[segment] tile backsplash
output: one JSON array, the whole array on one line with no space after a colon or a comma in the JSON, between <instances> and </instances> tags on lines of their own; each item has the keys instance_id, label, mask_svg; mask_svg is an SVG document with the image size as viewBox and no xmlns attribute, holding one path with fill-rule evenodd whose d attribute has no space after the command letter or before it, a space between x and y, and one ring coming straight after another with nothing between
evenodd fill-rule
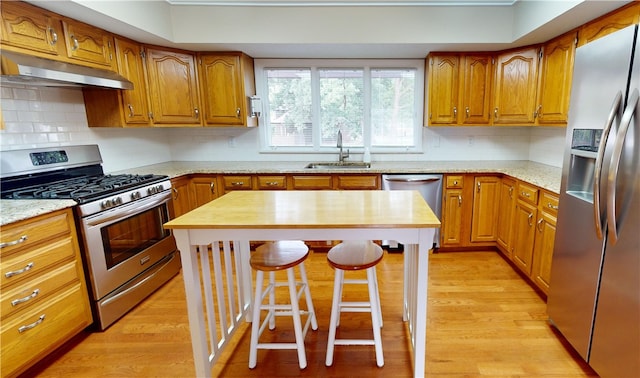
<instances>
[{"instance_id":1,"label":"tile backsplash","mask_svg":"<svg viewBox=\"0 0 640 378\"><path fill-rule=\"evenodd\" d=\"M243 161L328 159L326 155L312 156L305 154L260 154L258 129L239 129L119 128L88 128L86 119L82 91L78 88L63 88L33 87L18 85L2 85L0 104L5 127L0 132L0 149L4 150L77 144L98 144L104 161L103 165L106 172L174 160L210 160L214 161L235 160ZM372 154L373 161L495 160L530 160L558 167L562 164L565 128L500 127L435 127L423 128L423 154ZM354 155L356 161L360 156Z\"/></svg>"}]
</instances>

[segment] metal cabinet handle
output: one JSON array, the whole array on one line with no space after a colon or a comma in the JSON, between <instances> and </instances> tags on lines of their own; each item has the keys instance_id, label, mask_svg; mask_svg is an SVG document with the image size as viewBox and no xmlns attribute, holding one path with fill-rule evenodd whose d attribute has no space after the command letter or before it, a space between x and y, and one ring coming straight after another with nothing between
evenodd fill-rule
<instances>
[{"instance_id":1,"label":"metal cabinet handle","mask_svg":"<svg viewBox=\"0 0 640 378\"><path fill-rule=\"evenodd\" d=\"M549 206L547 207L554 210L558 210L559 207L557 205L553 205L553 204L549 202L547 206Z\"/></svg>"},{"instance_id":2,"label":"metal cabinet handle","mask_svg":"<svg viewBox=\"0 0 640 378\"><path fill-rule=\"evenodd\" d=\"M272 181L264 183L268 186L277 186L278 184L279 183L275 181Z\"/></svg>"},{"instance_id":3,"label":"metal cabinet handle","mask_svg":"<svg viewBox=\"0 0 640 378\"><path fill-rule=\"evenodd\" d=\"M134 112L133 107L131 104L127 104L127 105L129 109L129 117L133 117L134 116Z\"/></svg>"},{"instance_id":4,"label":"metal cabinet handle","mask_svg":"<svg viewBox=\"0 0 640 378\"><path fill-rule=\"evenodd\" d=\"M513 194L514 188L515 187L511 186L509 188L509 197L512 198L513 198Z\"/></svg>"},{"instance_id":5,"label":"metal cabinet handle","mask_svg":"<svg viewBox=\"0 0 640 378\"><path fill-rule=\"evenodd\" d=\"M530 197L530 193L524 192L524 191L520 194L523 196L528 198Z\"/></svg>"},{"instance_id":6,"label":"metal cabinet handle","mask_svg":"<svg viewBox=\"0 0 640 378\"><path fill-rule=\"evenodd\" d=\"M532 219L533 221L533 213L530 213L528 217L528 223L530 227L533 226Z\"/></svg>"},{"instance_id":7,"label":"metal cabinet handle","mask_svg":"<svg viewBox=\"0 0 640 378\"><path fill-rule=\"evenodd\" d=\"M537 223L537 228L539 232L543 232L543 229L542 231L541 226L544 222L544 219L542 218L540 218Z\"/></svg>"},{"instance_id":8,"label":"metal cabinet handle","mask_svg":"<svg viewBox=\"0 0 640 378\"><path fill-rule=\"evenodd\" d=\"M45 317L45 314L42 314L39 318L39 319L32 323L27 325L24 325L18 328L18 332L21 333L25 332L26 331L35 327L44 321Z\"/></svg>"},{"instance_id":9,"label":"metal cabinet handle","mask_svg":"<svg viewBox=\"0 0 640 378\"><path fill-rule=\"evenodd\" d=\"M458 181L457 180L452 183L457 186L458 185Z\"/></svg>"},{"instance_id":10,"label":"metal cabinet handle","mask_svg":"<svg viewBox=\"0 0 640 378\"><path fill-rule=\"evenodd\" d=\"M3 248L15 245L22 243L28 239L28 235L24 235L19 238L19 239L9 242L0 243L0 249Z\"/></svg>"},{"instance_id":11,"label":"metal cabinet handle","mask_svg":"<svg viewBox=\"0 0 640 378\"><path fill-rule=\"evenodd\" d=\"M199 113L199 108L195 107L197 108L194 108L194 112L196 120L197 119L199 119L200 111Z\"/></svg>"},{"instance_id":12,"label":"metal cabinet handle","mask_svg":"<svg viewBox=\"0 0 640 378\"><path fill-rule=\"evenodd\" d=\"M11 305L14 306L28 301L34 298L38 295L40 290L39 289L35 289L32 293L22 298L18 298L11 301Z\"/></svg>"},{"instance_id":13,"label":"metal cabinet handle","mask_svg":"<svg viewBox=\"0 0 640 378\"><path fill-rule=\"evenodd\" d=\"M179 192L176 188L172 188L172 190L174 194L173 199L176 200L177 200L179 196Z\"/></svg>"},{"instance_id":14,"label":"metal cabinet handle","mask_svg":"<svg viewBox=\"0 0 640 378\"><path fill-rule=\"evenodd\" d=\"M238 107L236 110L236 114L237 118L240 118L241 114L241 109Z\"/></svg>"},{"instance_id":15,"label":"metal cabinet handle","mask_svg":"<svg viewBox=\"0 0 640 378\"><path fill-rule=\"evenodd\" d=\"M21 274L30 270L34 267L34 263L33 262L29 262L24 268L14 271L6 272L5 275L6 278L10 278L10 277Z\"/></svg>"},{"instance_id":16,"label":"metal cabinet handle","mask_svg":"<svg viewBox=\"0 0 640 378\"><path fill-rule=\"evenodd\" d=\"M480 192L481 190L481 184L479 181L477 184L477 192Z\"/></svg>"},{"instance_id":17,"label":"metal cabinet handle","mask_svg":"<svg viewBox=\"0 0 640 378\"><path fill-rule=\"evenodd\" d=\"M460 207L462 204L462 196L460 195L458 195L458 201Z\"/></svg>"},{"instance_id":18,"label":"metal cabinet handle","mask_svg":"<svg viewBox=\"0 0 640 378\"><path fill-rule=\"evenodd\" d=\"M453 107L453 111L454 117L457 117L457 107Z\"/></svg>"},{"instance_id":19,"label":"metal cabinet handle","mask_svg":"<svg viewBox=\"0 0 640 378\"><path fill-rule=\"evenodd\" d=\"M79 42L77 38L73 35L71 35L70 38L72 42L72 51L74 51L78 50L79 46Z\"/></svg>"},{"instance_id":20,"label":"metal cabinet handle","mask_svg":"<svg viewBox=\"0 0 640 378\"><path fill-rule=\"evenodd\" d=\"M215 192L215 183L212 181L210 184L210 192L213 193Z\"/></svg>"},{"instance_id":21,"label":"metal cabinet handle","mask_svg":"<svg viewBox=\"0 0 640 378\"><path fill-rule=\"evenodd\" d=\"M498 117L498 107L494 108L494 117L497 121Z\"/></svg>"},{"instance_id":22,"label":"metal cabinet handle","mask_svg":"<svg viewBox=\"0 0 640 378\"><path fill-rule=\"evenodd\" d=\"M541 117L542 113L541 111L542 107L541 103L536 109L533 114L533 118Z\"/></svg>"},{"instance_id":23,"label":"metal cabinet handle","mask_svg":"<svg viewBox=\"0 0 640 378\"><path fill-rule=\"evenodd\" d=\"M470 110L468 106L464 108L466 109L465 110L466 118L470 118Z\"/></svg>"},{"instance_id":24,"label":"metal cabinet handle","mask_svg":"<svg viewBox=\"0 0 640 378\"><path fill-rule=\"evenodd\" d=\"M58 36L55 30L51 26L50 28L49 26L48 31L51 37L50 45L52 45L52 46L56 44L58 40Z\"/></svg>"},{"instance_id":25,"label":"metal cabinet handle","mask_svg":"<svg viewBox=\"0 0 640 378\"><path fill-rule=\"evenodd\" d=\"M234 186L242 186L245 184L242 182L232 182L231 185Z\"/></svg>"}]
</instances>

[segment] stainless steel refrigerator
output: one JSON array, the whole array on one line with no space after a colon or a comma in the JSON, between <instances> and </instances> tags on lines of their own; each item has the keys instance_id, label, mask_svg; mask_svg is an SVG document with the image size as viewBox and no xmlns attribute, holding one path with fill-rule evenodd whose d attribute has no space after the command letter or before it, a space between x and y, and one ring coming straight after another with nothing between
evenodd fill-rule
<instances>
[{"instance_id":1,"label":"stainless steel refrigerator","mask_svg":"<svg viewBox=\"0 0 640 378\"><path fill-rule=\"evenodd\" d=\"M563 166L558 218L547 310L551 322L601 377L640 377L640 106L638 100L640 81L640 49L637 26L630 26L593 42L577 48Z\"/></svg>"}]
</instances>

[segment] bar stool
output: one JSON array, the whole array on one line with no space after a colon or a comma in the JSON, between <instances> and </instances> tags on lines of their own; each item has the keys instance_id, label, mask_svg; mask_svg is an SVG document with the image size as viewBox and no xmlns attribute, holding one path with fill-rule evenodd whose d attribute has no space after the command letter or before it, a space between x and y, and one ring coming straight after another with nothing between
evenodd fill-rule
<instances>
[{"instance_id":1,"label":"bar stool","mask_svg":"<svg viewBox=\"0 0 640 378\"><path fill-rule=\"evenodd\" d=\"M304 242L296 240L294 241L284 241L268 242L259 246L251 255L250 260L251 267L256 270L256 283L253 307L252 329L250 345L249 368L254 368L257 363L257 349L297 349L300 369L307 367L304 339L310 325L313 330L317 330L318 326L303 262L309 256L309 250ZM292 316L294 325L295 343L259 343L259 339L268 324L270 330L275 329L275 316ZM275 304L275 288L289 286L290 304ZM275 282L275 272L284 270L287 274L287 282ZM303 293L306 299L307 311L300 310L299 302ZM269 283L263 291L264 272L269 272ZM299 267L300 281L296 281L294 270L295 266ZM268 311L264 320L260 324L260 315L262 310ZM308 316L303 328L300 315ZM262 304L267 296L269 296L269 304Z\"/></svg>"},{"instance_id":2,"label":"bar stool","mask_svg":"<svg viewBox=\"0 0 640 378\"><path fill-rule=\"evenodd\" d=\"M376 361L378 367L382 367L384 363L380 328L382 327L382 315L375 266L383 259L383 251L381 247L371 241L345 241L330 249L327 255L327 259L330 266L335 269L334 288L326 358L326 366L331 366L333 362L334 345L375 345ZM336 330L339 325L340 312L370 312L372 320L373 339L336 339ZM342 300L343 284L368 284L369 302L348 302ZM358 270L366 270L367 279L344 279L345 271L355 271Z\"/></svg>"}]
</instances>

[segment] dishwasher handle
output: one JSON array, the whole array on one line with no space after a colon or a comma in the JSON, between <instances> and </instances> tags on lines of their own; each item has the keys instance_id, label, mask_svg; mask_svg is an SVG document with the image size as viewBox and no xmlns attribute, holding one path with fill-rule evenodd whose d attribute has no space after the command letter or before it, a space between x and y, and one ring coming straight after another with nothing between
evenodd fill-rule
<instances>
[{"instance_id":1,"label":"dishwasher handle","mask_svg":"<svg viewBox=\"0 0 640 378\"><path fill-rule=\"evenodd\" d=\"M438 177L428 178L412 178L392 177L385 177L384 180L392 182L435 182L440 180L442 179Z\"/></svg>"}]
</instances>

